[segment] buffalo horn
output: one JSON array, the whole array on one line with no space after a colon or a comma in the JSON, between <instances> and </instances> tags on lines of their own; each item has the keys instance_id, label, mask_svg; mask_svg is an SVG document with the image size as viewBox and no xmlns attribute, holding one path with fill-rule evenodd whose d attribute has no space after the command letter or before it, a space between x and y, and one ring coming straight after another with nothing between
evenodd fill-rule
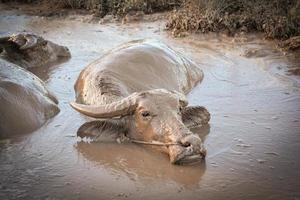
<instances>
[{"instance_id":1,"label":"buffalo horn","mask_svg":"<svg viewBox=\"0 0 300 200\"><path fill-rule=\"evenodd\" d=\"M110 118L122 116L127 115L134 111L137 105L136 100L136 95L135 93L119 101L104 105L86 105L73 102L70 103L71 107L72 107L79 112L85 115L96 118Z\"/></svg>"},{"instance_id":2,"label":"buffalo horn","mask_svg":"<svg viewBox=\"0 0 300 200\"><path fill-rule=\"evenodd\" d=\"M20 49L24 50L27 49L34 47L37 43L37 37L33 35L28 34L26 35L25 36L25 40L26 40L25 44L20 47Z\"/></svg>"}]
</instances>

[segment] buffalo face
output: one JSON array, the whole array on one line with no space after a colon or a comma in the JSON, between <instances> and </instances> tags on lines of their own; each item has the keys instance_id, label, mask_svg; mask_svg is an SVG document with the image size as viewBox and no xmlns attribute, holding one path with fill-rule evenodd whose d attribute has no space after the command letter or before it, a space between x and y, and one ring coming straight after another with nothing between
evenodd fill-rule
<instances>
[{"instance_id":1,"label":"buffalo face","mask_svg":"<svg viewBox=\"0 0 300 200\"><path fill-rule=\"evenodd\" d=\"M17 34L14 34L10 36L0 38L0 53L1 57L11 62L21 66L25 68L36 67L42 66L66 59L71 57L70 50L66 47L56 44L41 37L30 33L21 33Z\"/></svg>"},{"instance_id":2,"label":"buffalo face","mask_svg":"<svg viewBox=\"0 0 300 200\"><path fill-rule=\"evenodd\" d=\"M89 122L81 127L78 132L78 136L95 136L108 129L111 129L111 132L120 132L124 133L130 138L136 141L141 141L149 143L162 144L161 149L169 155L171 163L176 164L187 163L199 161L205 157L206 151L199 136L189 130L195 126L201 126L208 123L210 116L207 110L203 107L188 107L187 102L184 96L177 92L160 89L156 89L133 94L119 101L108 105L96 106L91 106L74 103L71 104L73 108L86 115L98 118L106 118L121 117L121 119L106 120L101 122Z\"/></svg>"}]
</instances>

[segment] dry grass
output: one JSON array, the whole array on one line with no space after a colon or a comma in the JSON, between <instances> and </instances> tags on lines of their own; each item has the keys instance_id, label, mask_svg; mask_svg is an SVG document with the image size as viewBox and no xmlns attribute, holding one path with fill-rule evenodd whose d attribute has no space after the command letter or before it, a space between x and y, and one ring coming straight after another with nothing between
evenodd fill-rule
<instances>
[{"instance_id":1,"label":"dry grass","mask_svg":"<svg viewBox=\"0 0 300 200\"><path fill-rule=\"evenodd\" d=\"M122 16L131 11L142 11L146 13L151 13L159 11L170 10L177 6L181 5L181 0L54 0L51 2L60 4L65 7L74 8L82 8L86 9L91 10L95 13L99 13L102 17L107 14L112 14Z\"/></svg>"},{"instance_id":2,"label":"dry grass","mask_svg":"<svg viewBox=\"0 0 300 200\"><path fill-rule=\"evenodd\" d=\"M132 11L141 11L145 13L152 13L161 11L170 10L181 5L184 0L50 0L52 1L44 0L0 0L0 2L14 2L33 3L48 4L51 8L55 7L56 8L64 8L81 9L85 9L90 10L94 13L96 13L103 17L107 14L111 14L121 16L123 16Z\"/></svg>"},{"instance_id":3,"label":"dry grass","mask_svg":"<svg viewBox=\"0 0 300 200\"><path fill-rule=\"evenodd\" d=\"M257 31L264 32L267 38L286 39L299 34L300 32L300 0L271 0L267 1L263 0L250 0L252 1L244 0L188 0L179 11L175 11L170 15L167 27L168 29L172 30L174 35L178 35L182 32L188 31L205 32L219 32L224 31L230 34L233 34L240 31L248 32Z\"/></svg>"}]
</instances>

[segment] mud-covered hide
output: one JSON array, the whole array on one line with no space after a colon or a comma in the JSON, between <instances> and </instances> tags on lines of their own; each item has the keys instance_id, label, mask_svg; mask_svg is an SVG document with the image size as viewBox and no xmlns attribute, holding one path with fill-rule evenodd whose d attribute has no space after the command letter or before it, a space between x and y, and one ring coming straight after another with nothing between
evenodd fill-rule
<instances>
[{"instance_id":1,"label":"mud-covered hide","mask_svg":"<svg viewBox=\"0 0 300 200\"><path fill-rule=\"evenodd\" d=\"M86 67L80 74L75 85L75 89L77 101L86 104L94 104L98 105L105 104L118 100L135 92L157 89L175 90L181 93L186 94L198 83L202 81L203 77L203 72L195 63L186 57L170 48L170 47L159 41L150 39L144 40L135 40L120 46L112 50Z\"/></svg>"},{"instance_id":2,"label":"mud-covered hide","mask_svg":"<svg viewBox=\"0 0 300 200\"><path fill-rule=\"evenodd\" d=\"M70 58L71 56L69 49L67 47L59 45L47 40L40 36L30 33L19 33L17 34L13 34L9 36L0 38L0 56L1 58L13 63L24 68L41 67L45 67L50 66L54 64L62 62Z\"/></svg>"},{"instance_id":3,"label":"mud-covered hide","mask_svg":"<svg viewBox=\"0 0 300 200\"><path fill-rule=\"evenodd\" d=\"M2 138L11 136L17 134L29 133L39 128L50 118L56 115L59 111L57 99L47 90L43 82L33 74L13 64L0 59L0 131L0 137Z\"/></svg>"}]
</instances>

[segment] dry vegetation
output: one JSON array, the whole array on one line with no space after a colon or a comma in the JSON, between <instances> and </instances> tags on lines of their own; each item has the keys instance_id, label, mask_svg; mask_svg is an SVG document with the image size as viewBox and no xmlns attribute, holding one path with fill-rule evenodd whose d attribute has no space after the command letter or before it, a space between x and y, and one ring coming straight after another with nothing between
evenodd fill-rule
<instances>
[{"instance_id":1,"label":"dry vegetation","mask_svg":"<svg viewBox=\"0 0 300 200\"><path fill-rule=\"evenodd\" d=\"M251 32L255 31L264 32L267 38L286 39L300 34L300 0L250 0L252 1L244 0L188 0L180 10L173 12L170 16L167 26L172 31L175 36L185 31L208 32L217 32L224 31L230 34L233 34L240 31L247 32Z\"/></svg>"},{"instance_id":2,"label":"dry vegetation","mask_svg":"<svg viewBox=\"0 0 300 200\"><path fill-rule=\"evenodd\" d=\"M49 1L45 0L0 0L0 2L12 2L35 3L40 3L44 5L47 4L51 7L55 6L55 8L63 8L82 9L86 9L91 11L94 13L98 14L103 17L107 14L111 14L115 15L122 16L131 11L141 11L147 14L161 11L170 10L181 5L183 0L53 0Z\"/></svg>"},{"instance_id":3,"label":"dry vegetation","mask_svg":"<svg viewBox=\"0 0 300 200\"><path fill-rule=\"evenodd\" d=\"M128 13L134 11L141 11L145 14L167 10L174 10L170 13L167 25L167 29L171 30L174 36L180 36L188 32L198 32L202 33L211 32L225 32L232 36L238 32L263 32L267 38L278 39L283 40L293 38L283 45L291 45L293 49L299 49L300 37L294 37L300 35L300 0L219 0L53 0L49 1L43 0L0 0L0 1L5 2L20 1L28 3L44 3L52 5L48 8L61 8L84 9L89 10L100 17L103 17L108 14L116 15L120 17L124 16Z\"/></svg>"},{"instance_id":4,"label":"dry vegetation","mask_svg":"<svg viewBox=\"0 0 300 200\"><path fill-rule=\"evenodd\" d=\"M131 11L142 11L145 13L150 13L172 9L181 5L181 0L54 0L51 2L56 2L64 7L75 8L81 8L90 10L98 14L103 17L107 14L111 14L115 15L122 16Z\"/></svg>"}]
</instances>

